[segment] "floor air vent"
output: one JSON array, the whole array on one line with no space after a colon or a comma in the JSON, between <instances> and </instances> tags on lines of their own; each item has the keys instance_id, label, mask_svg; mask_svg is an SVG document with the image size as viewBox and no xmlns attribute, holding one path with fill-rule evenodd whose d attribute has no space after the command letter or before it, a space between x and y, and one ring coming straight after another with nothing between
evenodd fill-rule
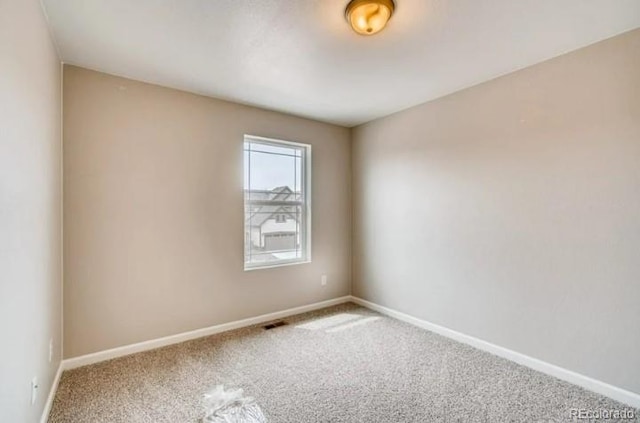
<instances>
[{"instance_id":1,"label":"floor air vent","mask_svg":"<svg viewBox=\"0 0 640 423\"><path fill-rule=\"evenodd\" d=\"M278 321L266 325L262 327L266 330L268 330L283 326L287 325L288 323L284 321Z\"/></svg>"}]
</instances>

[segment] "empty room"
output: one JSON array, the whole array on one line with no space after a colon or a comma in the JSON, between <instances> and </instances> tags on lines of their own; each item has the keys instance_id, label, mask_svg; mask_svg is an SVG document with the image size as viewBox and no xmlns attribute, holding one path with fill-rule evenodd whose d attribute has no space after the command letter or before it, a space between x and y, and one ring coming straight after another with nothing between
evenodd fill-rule
<instances>
[{"instance_id":1,"label":"empty room","mask_svg":"<svg viewBox=\"0 0 640 423\"><path fill-rule=\"evenodd\" d=\"M640 0L0 0L0 423L217 423L640 422Z\"/></svg>"}]
</instances>

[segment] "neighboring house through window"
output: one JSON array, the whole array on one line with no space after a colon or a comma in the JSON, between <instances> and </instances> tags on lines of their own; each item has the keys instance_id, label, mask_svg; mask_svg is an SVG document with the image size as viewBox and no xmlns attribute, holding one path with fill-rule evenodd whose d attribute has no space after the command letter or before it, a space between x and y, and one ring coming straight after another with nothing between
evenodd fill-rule
<instances>
[{"instance_id":1,"label":"neighboring house through window","mask_svg":"<svg viewBox=\"0 0 640 423\"><path fill-rule=\"evenodd\" d=\"M244 188L245 210L245 270L264 267L305 262L310 261L310 229L309 186L311 145L275 140L252 136L244 136Z\"/></svg>"}]
</instances>

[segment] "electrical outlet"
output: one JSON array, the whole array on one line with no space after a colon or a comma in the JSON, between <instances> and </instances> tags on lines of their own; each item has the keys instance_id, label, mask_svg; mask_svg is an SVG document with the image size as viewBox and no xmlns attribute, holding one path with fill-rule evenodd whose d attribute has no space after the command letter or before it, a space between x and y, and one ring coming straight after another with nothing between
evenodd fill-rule
<instances>
[{"instance_id":1,"label":"electrical outlet","mask_svg":"<svg viewBox=\"0 0 640 423\"><path fill-rule=\"evenodd\" d=\"M31 386L31 403L32 405L35 404L37 397L37 392L39 387L37 379L37 377L35 377L32 379Z\"/></svg>"},{"instance_id":2,"label":"electrical outlet","mask_svg":"<svg viewBox=\"0 0 640 423\"><path fill-rule=\"evenodd\" d=\"M322 286L326 286L327 282L327 275L325 274L324 273L321 277L321 284Z\"/></svg>"},{"instance_id":3,"label":"electrical outlet","mask_svg":"<svg viewBox=\"0 0 640 423\"><path fill-rule=\"evenodd\" d=\"M52 362L53 354L53 339L50 339L49 348L49 354L48 359L50 364Z\"/></svg>"}]
</instances>

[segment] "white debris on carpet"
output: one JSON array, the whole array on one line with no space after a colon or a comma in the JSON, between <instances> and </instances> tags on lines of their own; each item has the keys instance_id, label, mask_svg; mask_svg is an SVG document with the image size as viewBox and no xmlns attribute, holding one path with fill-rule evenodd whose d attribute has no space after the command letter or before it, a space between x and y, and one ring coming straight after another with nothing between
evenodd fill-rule
<instances>
[{"instance_id":1,"label":"white debris on carpet","mask_svg":"<svg viewBox=\"0 0 640 423\"><path fill-rule=\"evenodd\" d=\"M233 389L225 390L222 385L218 385L204 396L205 417L202 420L203 423L267 423L267 420L260 408L252 397L243 397L243 389Z\"/></svg>"}]
</instances>

